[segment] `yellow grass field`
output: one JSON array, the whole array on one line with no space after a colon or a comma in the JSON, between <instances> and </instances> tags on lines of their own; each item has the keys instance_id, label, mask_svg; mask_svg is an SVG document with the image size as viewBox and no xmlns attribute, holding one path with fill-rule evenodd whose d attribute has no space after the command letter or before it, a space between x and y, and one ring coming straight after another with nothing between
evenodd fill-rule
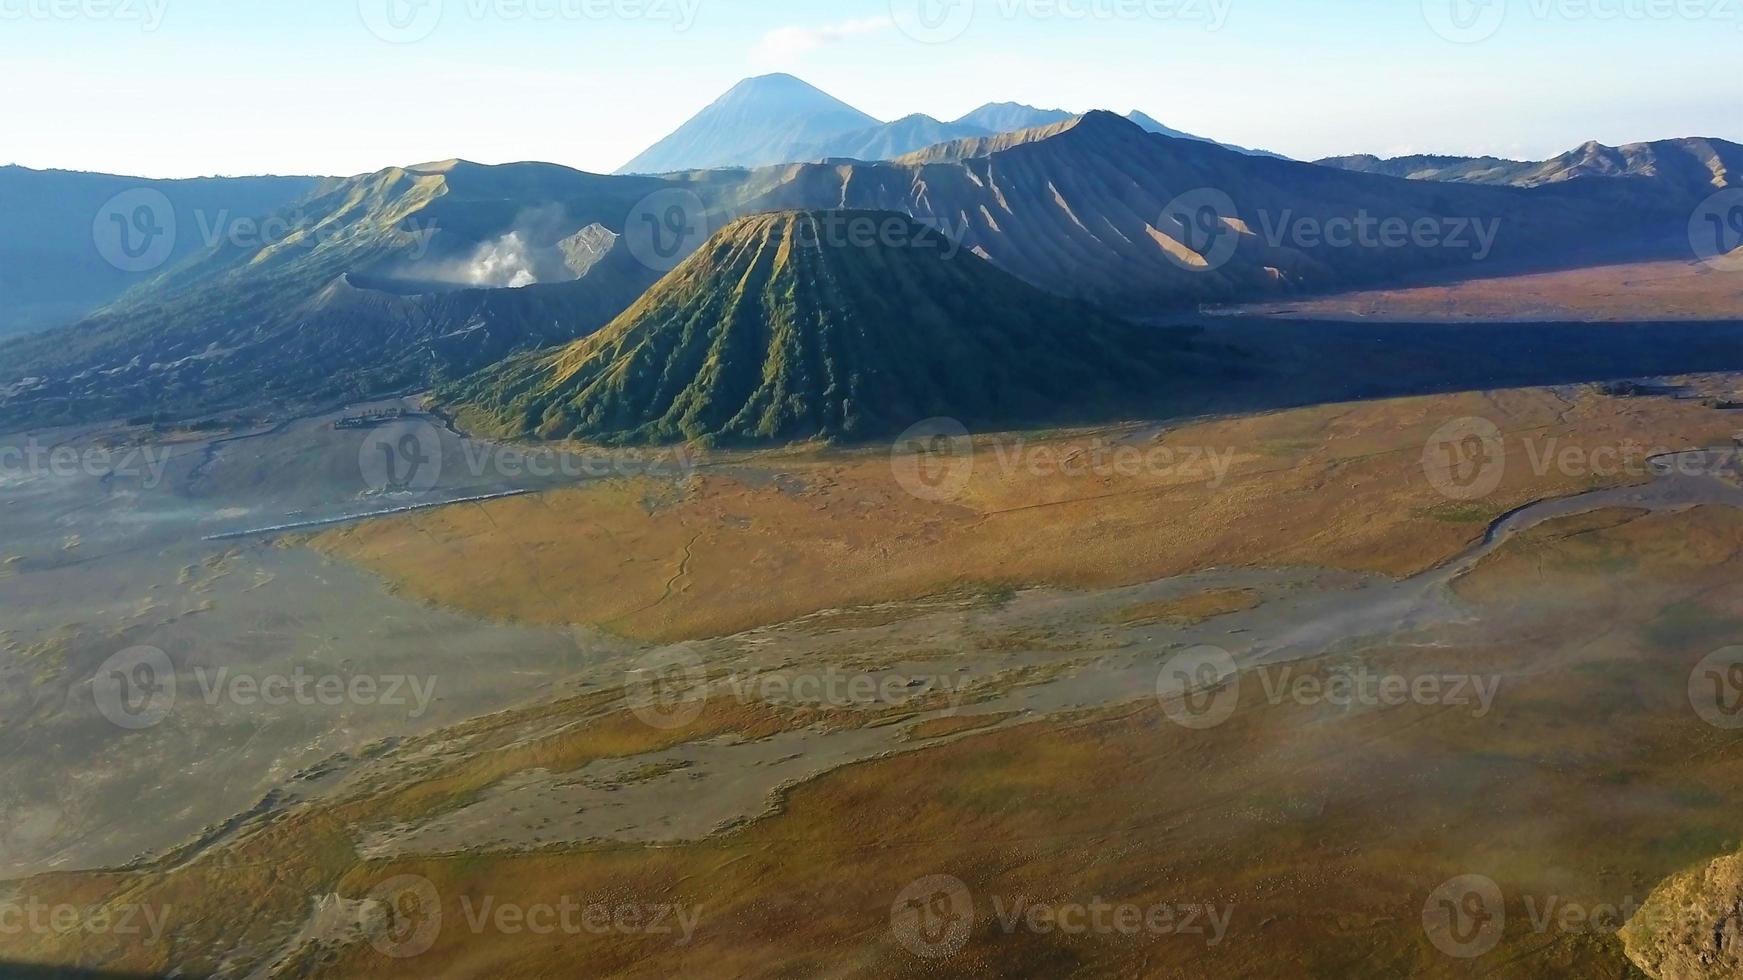
<instances>
[{"instance_id":1,"label":"yellow grass field","mask_svg":"<svg viewBox=\"0 0 1743 980\"><path fill-rule=\"evenodd\" d=\"M1453 629L1434 644L1327 657L1293 668L1321 682L1359 668L1407 677L1478 676L1495 682L1493 702L1347 706L1271 696L1276 676L1243 675L1237 708L1226 724L1196 732L1175 726L1153 700L974 733L907 755L843 768L788 791L776 815L706 841L670 847L602 846L364 861L349 846L359 829L449 806L453 797L527 767L570 769L592 758L732 730L761 739L783 724L764 712L707 716L681 732L638 731L601 696L473 722L409 752L470 740L472 762L414 767L403 780L260 825L195 860L127 873L47 876L24 886L39 901L162 903L198 916L204 938L172 949L111 951L110 966L160 969L169 959L198 964L306 915L315 896L362 900L379 884L410 874L431 883L442 923L428 953L396 960L357 938L299 945L277 976L337 977L598 975L602 976L905 977L1091 973L1116 976L1501 977L1636 975L1617 929L1663 880L1739 849L1743 775L1736 734L1705 725L1689 708L1685 679L1702 654L1743 626L1743 515L1720 507L1677 513L1610 512L1558 520L1520 536L1468 574L1461 587L1483 616L1511 624L1502 634ZM479 917L483 903L528 908L565 901L672 905L693 916L693 934L531 933ZM1467 960L1434 946L1423 917L1443 883L1470 874L1496 882L1505 906L1494 949ZM961 948L934 959L903 946L891 905L917 879L948 874L966 886L973 917ZM1107 903L1171 911L1173 926L1136 935L1083 935L1007 923L1013 904ZM574 718L563 738L526 744L525 725ZM68 957L72 936L40 945L32 955Z\"/></svg>"},{"instance_id":2,"label":"yellow grass field","mask_svg":"<svg viewBox=\"0 0 1743 980\"><path fill-rule=\"evenodd\" d=\"M410 595L498 620L599 626L633 638L666 641L729 634L831 608L916 598L960 588L1043 585L1089 588L1135 584L1208 567L1316 566L1407 575L1445 561L1480 539L1492 519L1526 502L1608 485L1645 481L1644 471L1597 474L1542 463L1551 453L1632 446L1637 467L1645 450L1730 445L1738 426L1732 417L1687 400L1611 398L1585 388L1464 394L1322 407L1182 426L1150 441L1127 428L1024 441L978 439L966 485L956 499L919 500L897 482L888 451L789 457L768 462L784 479L710 467L689 486L618 483L410 515L321 534L312 546L370 569ZM1463 416L1487 419L1505 434L1506 471L1496 491L1470 502L1447 498L1429 481L1423 462L1425 447L1440 427ZM1156 464L1122 468L1109 448L1118 442Z\"/></svg>"}]
</instances>

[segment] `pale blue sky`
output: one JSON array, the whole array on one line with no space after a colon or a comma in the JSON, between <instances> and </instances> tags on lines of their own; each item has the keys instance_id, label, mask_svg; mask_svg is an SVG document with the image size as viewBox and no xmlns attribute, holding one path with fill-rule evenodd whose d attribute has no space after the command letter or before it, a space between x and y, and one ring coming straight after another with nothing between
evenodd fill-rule
<instances>
[{"instance_id":1,"label":"pale blue sky","mask_svg":"<svg viewBox=\"0 0 1743 980\"><path fill-rule=\"evenodd\" d=\"M786 70L883 119L921 110L948 119L987 101L1012 100L1073 110L1138 108L1179 129L1306 158L1357 151L1483 153L1543 158L1591 139L1612 143L1690 135L1743 139L1736 55L1743 49L1743 0L1679 0L1707 11L1699 17L1647 18L1662 0L1473 0L1508 4L1493 37L1457 44L1437 34L1424 11L1466 0L981 0L965 32L940 44L921 43L899 28L917 0L413 0L441 6L400 8L414 41L388 44L365 25L393 0L0 0L0 61L10 85L0 109L0 162L162 176L272 172L354 173L455 155L490 163L535 158L603 172L614 169L747 75ZM651 16L619 16L651 5ZM440 8L439 23L416 18Z\"/></svg>"}]
</instances>

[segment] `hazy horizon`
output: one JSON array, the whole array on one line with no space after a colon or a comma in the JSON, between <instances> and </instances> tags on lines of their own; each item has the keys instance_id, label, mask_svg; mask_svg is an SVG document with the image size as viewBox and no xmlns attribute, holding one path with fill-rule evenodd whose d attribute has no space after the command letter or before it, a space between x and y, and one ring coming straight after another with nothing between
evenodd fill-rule
<instances>
[{"instance_id":1,"label":"hazy horizon","mask_svg":"<svg viewBox=\"0 0 1743 980\"><path fill-rule=\"evenodd\" d=\"M1591 140L1614 144L1693 136L1743 140L1734 97L1718 90L1743 31L1729 2L1694 0L1673 17L1640 0L1423 0L1422 4L1355 0L1334 10L1308 10L1277 0L956 0L843 0L823 10L791 0L363 0L323 7L237 9L214 0L8 0L0 5L0 48L27 99L12 98L0 120L10 138L6 161L29 167L173 177L267 173L345 175L454 156L486 163L536 159L601 173L615 170L745 77L786 71L883 120L919 112L950 120L990 101L1017 101L1048 108L1140 110L1175 128L1303 159L1362 152L1391 156L1418 152L1545 159ZM929 27L913 18L922 3L936 16ZM1452 19L1453 4L1475 19Z\"/></svg>"}]
</instances>

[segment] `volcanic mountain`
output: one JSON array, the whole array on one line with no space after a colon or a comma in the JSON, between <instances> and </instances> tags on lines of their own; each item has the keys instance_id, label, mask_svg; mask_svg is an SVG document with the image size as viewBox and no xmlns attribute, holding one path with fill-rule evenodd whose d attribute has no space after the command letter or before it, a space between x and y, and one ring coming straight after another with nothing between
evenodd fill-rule
<instances>
[{"instance_id":1,"label":"volcanic mountain","mask_svg":"<svg viewBox=\"0 0 1743 980\"><path fill-rule=\"evenodd\" d=\"M883 123L789 74L772 74L742 81L679 128L619 169L620 174L652 174L731 167L750 167L812 158L816 148L830 138L873 130Z\"/></svg>"},{"instance_id":2,"label":"volcanic mountain","mask_svg":"<svg viewBox=\"0 0 1743 980\"><path fill-rule=\"evenodd\" d=\"M1216 358L1195 350L1182 332L1127 323L1083 304L1047 295L1005 274L927 226L890 212L778 212L748 217L728 226L600 333L555 352L523 355L439 392L469 424L498 433L606 443L706 442L726 444L865 439L892 434L922 420L944 415L974 426L1089 417L1162 404L1183 387L1226 370Z\"/></svg>"},{"instance_id":3,"label":"volcanic mountain","mask_svg":"<svg viewBox=\"0 0 1743 980\"><path fill-rule=\"evenodd\" d=\"M918 113L885 124L791 75L777 74L744 80L673 133L621 168L618 173L657 174L835 160L880 161L904 156L937 144L1055 126L1077 117L1074 113L1010 102L986 104L955 120L944 121ZM1215 143L1209 139L1173 129L1138 111L1126 117L1144 130L1176 138ZM1218 143L1237 152L1266 156L1271 154Z\"/></svg>"}]
</instances>

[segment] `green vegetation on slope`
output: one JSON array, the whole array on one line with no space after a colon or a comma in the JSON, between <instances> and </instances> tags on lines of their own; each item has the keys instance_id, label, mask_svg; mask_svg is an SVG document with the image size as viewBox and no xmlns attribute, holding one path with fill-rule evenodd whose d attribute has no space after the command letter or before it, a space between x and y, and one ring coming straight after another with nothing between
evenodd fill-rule
<instances>
[{"instance_id":1,"label":"green vegetation on slope","mask_svg":"<svg viewBox=\"0 0 1743 980\"><path fill-rule=\"evenodd\" d=\"M473 422L504 433L615 443L702 441L728 443L875 438L940 415L974 425L1073 419L1163 404L1196 374L1218 373L1215 360L1193 352L1181 333L1123 322L1084 304L1052 297L1009 276L930 229L895 213L845 212L779 212L746 218L725 229L604 330L559 352L519 357L442 391ZM876 228L876 244L858 233Z\"/></svg>"}]
</instances>

